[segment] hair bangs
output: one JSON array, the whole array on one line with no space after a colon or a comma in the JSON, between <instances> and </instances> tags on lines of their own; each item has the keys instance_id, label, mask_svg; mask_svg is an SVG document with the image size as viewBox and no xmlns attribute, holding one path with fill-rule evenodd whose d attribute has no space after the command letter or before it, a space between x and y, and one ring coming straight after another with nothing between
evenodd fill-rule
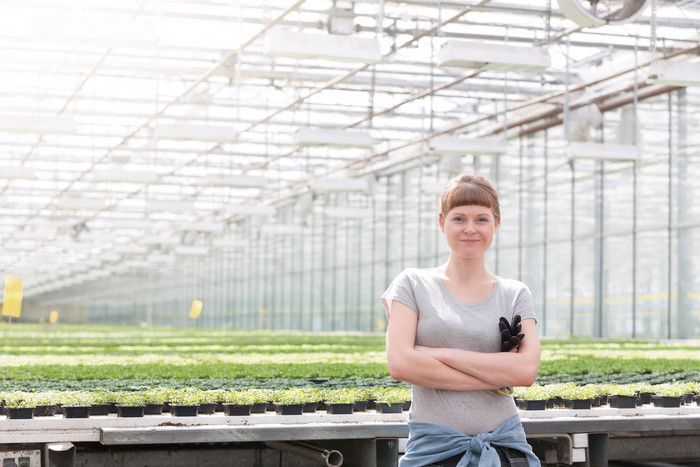
<instances>
[{"instance_id":1,"label":"hair bangs","mask_svg":"<svg viewBox=\"0 0 700 467\"><path fill-rule=\"evenodd\" d=\"M469 205L476 205L488 208L493 212L496 222L500 223L500 209L497 192L491 183L481 175L464 175L453 179L445 186L440 199L440 216L444 216L455 207Z\"/></svg>"},{"instance_id":2,"label":"hair bangs","mask_svg":"<svg viewBox=\"0 0 700 467\"><path fill-rule=\"evenodd\" d=\"M459 185L449 194L443 207L443 213L447 213L452 209L458 206L475 205L486 207L493 210L494 209L492 195L482 187L471 183L464 183Z\"/></svg>"}]
</instances>

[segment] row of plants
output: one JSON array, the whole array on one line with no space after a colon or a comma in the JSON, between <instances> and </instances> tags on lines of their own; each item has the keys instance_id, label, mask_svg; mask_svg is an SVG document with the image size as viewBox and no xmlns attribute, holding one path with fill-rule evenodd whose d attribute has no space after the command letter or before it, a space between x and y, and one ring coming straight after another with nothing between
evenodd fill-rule
<instances>
[{"instance_id":1,"label":"row of plants","mask_svg":"<svg viewBox=\"0 0 700 467\"><path fill-rule=\"evenodd\" d=\"M514 396L520 408L528 410L542 410L546 408L562 408L585 409L606 405L612 408L634 408L647 404L652 404L656 407L679 407L684 404L690 404L694 401L700 406L700 383L694 382L684 382L657 384L640 383L632 384L596 384L580 385L571 382L547 385L534 385L530 387L521 387L515 388Z\"/></svg>"},{"instance_id":2,"label":"row of plants","mask_svg":"<svg viewBox=\"0 0 700 467\"><path fill-rule=\"evenodd\" d=\"M316 389L361 389L391 387L407 389L409 385L390 379L387 366L383 333L320 333L158 328L143 328L70 325L4 324L0 325L4 342L3 363L0 367L0 391L50 395L59 392L121 392L132 395L162 388L183 389L195 387L205 392L227 388L231 391L293 389L304 388L312 382ZM700 344L696 341L653 342L576 339L543 339L540 371L534 389L573 383L578 387L614 384L622 385L663 384L700 381ZM518 388L523 394L527 388Z\"/></svg>"},{"instance_id":3,"label":"row of plants","mask_svg":"<svg viewBox=\"0 0 700 467\"><path fill-rule=\"evenodd\" d=\"M95 387L93 381L104 381L98 386L116 390L133 381L132 386L164 384L183 387L198 379L197 387L218 387L208 381L216 381L218 386L233 387L238 380L254 380L326 378L336 380L355 378L385 379L389 377L384 346L384 334L354 334L188 329L153 329L68 325L13 324L11 330L5 323L0 328L6 336L3 363L0 369L0 389L71 389ZM593 383L628 383L641 382L700 381L700 346L695 342L602 341L569 339L543 339L541 364L537 383L543 384L563 382Z\"/></svg>"},{"instance_id":4,"label":"row of plants","mask_svg":"<svg viewBox=\"0 0 700 467\"><path fill-rule=\"evenodd\" d=\"M194 406L209 404L229 404L243 406L251 406L255 404L268 404L280 406L296 405L308 403L341 404L354 404L361 401L371 401L390 406L394 404L404 404L411 399L411 388L401 387L349 388L329 389L314 387L302 387L278 390L260 389L230 390L204 390L193 388L178 389L161 387L140 391L53 391L31 392L22 391L0 392L0 405L12 408L31 408L47 406L78 407L112 404L117 407L137 407L149 405Z\"/></svg>"},{"instance_id":5,"label":"row of plants","mask_svg":"<svg viewBox=\"0 0 700 467\"><path fill-rule=\"evenodd\" d=\"M679 397L691 394L700 394L700 382L682 382L659 384L638 383L632 384L595 384L581 385L570 382L565 383L546 385L535 384L529 387L517 387L514 394L515 398L526 400L545 400L557 397L574 400L592 399L596 397L613 395L634 396L643 393L672 397Z\"/></svg>"},{"instance_id":6,"label":"row of plants","mask_svg":"<svg viewBox=\"0 0 700 467\"><path fill-rule=\"evenodd\" d=\"M306 386L286 389L203 390L194 388L179 389L162 387L139 391L48 391L36 392L16 391L0 393L1 405L13 408L24 408L48 406L75 407L112 404L118 407L136 407L149 405L194 406L209 404L229 404L239 406L251 406L257 404L284 406L310 404L341 404L352 405L364 401L386 404L405 404L411 400L411 390L407 387L326 388ZM677 382L662 384L602 384L580 385L573 383L566 383L515 388L514 398L518 401L585 400L593 401L602 397L639 397L644 394L651 396L685 398L700 395L700 382Z\"/></svg>"}]
</instances>

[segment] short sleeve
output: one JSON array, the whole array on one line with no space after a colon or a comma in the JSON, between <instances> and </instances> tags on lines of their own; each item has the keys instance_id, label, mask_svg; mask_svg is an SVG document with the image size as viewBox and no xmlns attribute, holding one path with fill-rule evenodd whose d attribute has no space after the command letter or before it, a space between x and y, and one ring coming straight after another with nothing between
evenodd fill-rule
<instances>
[{"instance_id":1,"label":"short sleeve","mask_svg":"<svg viewBox=\"0 0 700 467\"><path fill-rule=\"evenodd\" d=\"M522 286L518 292L514 304L514 315L519 314L522 319L533 319L537 320L534 301L531 291L526 285L522 284Z\"/></svg>"},{"instance_id":2,"label":"short sleeve","mask_svg":"<svg viewBox=\"0 0 700 467\"><path fill-rule=\"evenodd\" d=\"M414 291L414 282L410 270L405 270L395 277L395 278L383 294L380 299L384 307L386 317L389 319L391 311L391 306L393 301L399 301L418 313L418 309Z\"/></svg>"}]
</instances>

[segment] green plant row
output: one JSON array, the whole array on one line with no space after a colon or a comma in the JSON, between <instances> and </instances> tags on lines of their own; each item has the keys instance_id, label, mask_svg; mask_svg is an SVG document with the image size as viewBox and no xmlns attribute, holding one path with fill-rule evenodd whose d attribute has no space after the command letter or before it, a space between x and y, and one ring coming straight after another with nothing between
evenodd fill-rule
<instances>
[{"instance_id":1,"label":"green plant row","mask_svg":"<svg viewBox=\"0 0 700 467\"><path fill-rule=\"evenodd\" d=\"M151 404L197 405L207 403L228 403L242 405L270 402L285 405L312 402L341 403L352 403L364 400L373 400L390 404L407 402L411 399L411 388L401 387L350 388L327 389L312 387L302 387L278 390L262 389L226 390L203 390L195 388L177 389L162 387L139 391L46 391L38 392L16 391L0 392L0 399L7 407L33 407L46 405L85 406L113 403L125 406L139 406Z\"/></svg>"},{"instance_id":2,"label":"green plant row","mask_svg":"<svg viewBox=\"0 0 700 467\"><path fill-rule=\"evenodd\" d=\"M141 406L147 404L159 404L194 405L217 402L245 405L270 402L283 405L318 402L335 403L353 403L365 400L373 400L390 404L411 401L411 389L407 387L323 388L305 386L278 390L252 388L240 390L205 390L194 388L183 388L179 389L160 387L139 391L54 391L32 392L22 391L0 392L0 398L8 407L33 407L43 405L84 406L88 405L114 403L125 406ZM628 384L578 385L574 383L567 383L515 388L515 397L524 400L544 400L556 398L579 400L612 395L635 396L642 393L676 397L700 393L700 382L681 382L655 385L645 384Z\"/></svg>"},{"instance_id":3,"label":"green plant row","mask_svg":"<svg viewBox=\"0 0 700 467\"><path fill-rule=\"evenodd\" d=\"M679 397L689 394L700 394L700 382L682 382L659 384L640 383L636 384L594 384L580 385L570 382L566 383L543 385L536 384L529 387L516 387L514 391L514 397L524 400L546 400L560 397L564 399L577 400L593 399L600 396L620 395L625 396L635 396L641 393L648 393L663 396Z\"/></svg>"},{"instance_id":4,"label":"green plant row","mask_svg":"<svg viewBox=\"0 0 700 467\"><path fill-rule=\"evenodd\" d=\"M85 389L130 390L164 386L180 388L191 386L204 389L266 387L280 387L279 381L294 381L295 386L304 386L308 379L323 378L331 381L336 386L349 386L352 380L375 380L361 385L372 386L388 385L390 379L386 361L384 335L377 333L327 333L124 327L2 323L0 333L5 344L0 371L0 390L74 390ZM700 345L697 341L677 342L620 341L572 339L542 339L542 361L536 383L541 385L569 382L581 384L628 383L646 382L656 384L678 381L700 381Z\"/></svg>"}]
</instances>

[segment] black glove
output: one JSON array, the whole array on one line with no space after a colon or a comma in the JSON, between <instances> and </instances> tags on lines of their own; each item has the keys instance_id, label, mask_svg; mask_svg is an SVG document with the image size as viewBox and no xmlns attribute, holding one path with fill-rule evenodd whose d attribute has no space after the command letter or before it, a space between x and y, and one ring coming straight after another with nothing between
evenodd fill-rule
<instances>
[{"instance_id":1,"label":"black glove","mask_svg":"<svg viewBox=\"0 0 700 467\"><path fill-rule=\"evenodd\" d=\"M511 324L504 316L499 319L499 327L501 331L501 336L502 342L501 351L505 352L509 351L513 348L518 348L525 335L521 331L521 315L515 315Z\"/></svg>"}]
</instances>

